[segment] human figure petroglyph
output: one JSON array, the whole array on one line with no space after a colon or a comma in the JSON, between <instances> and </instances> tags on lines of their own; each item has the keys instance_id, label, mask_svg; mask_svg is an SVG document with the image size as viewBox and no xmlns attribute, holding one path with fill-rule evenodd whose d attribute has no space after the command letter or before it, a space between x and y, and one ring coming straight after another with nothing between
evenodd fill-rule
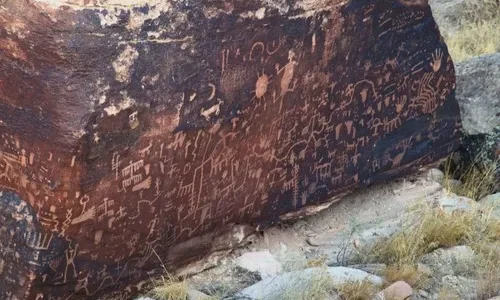
<instances>
[{"instance_id":1,"label":"human figure petroglyph","mask_svg":"<svg viewBox=\"0 0 500 300\"><path fill-rule=\"evenodd\" d=\"M76 278L77 276L76 266L74 260L78 253L78 244L77 244L72 248L68 248L65 252L66 264L63 279L63 283L67 283L68 275L68 270L71 268L73 271L73 278Z\"/></svg>"},{"instance_id":2,"label":"human figure petroglyph","mask_svg":"<svg viewBox=\"0 0 500 300\"><path fill-rule=\"evenodd\" d=\"M13 167L12 166L6 159L3 159L4 165L4 169L2 173L0 173L0 179L4 178L6 180L9 182L11 181L9 174Z\"/></svg>"},{"instance_id":3,"label":"human figure petroglyph","mask_svg":"<svg viewBox=\"0 0 500 300\"><path fill-rule=\"evenodd\" d=\"M285 95L287 92L292 91L294 90L297 82L297 79L291 88L290 87L291 82L292 84L293 75L294 77L295 68L298 64L298 62L294 60L296 56L295 53L291 50L290 49L288 56L288 63L282 68L280 68L279 65L275 65L276 73L277 75L282 74L280 86L281 89L280 94L281 97Z\"/></svg>"}]
</instances>

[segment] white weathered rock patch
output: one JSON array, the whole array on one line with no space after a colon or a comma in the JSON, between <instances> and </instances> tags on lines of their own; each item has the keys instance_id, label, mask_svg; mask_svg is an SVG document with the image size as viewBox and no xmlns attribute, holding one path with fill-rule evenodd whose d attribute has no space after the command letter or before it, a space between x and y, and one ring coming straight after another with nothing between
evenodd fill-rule
<instances>
[{"instance_id":1,"label":"white weathered rock patch","mask_svg":"<svg viewBox=\"0 0 500 300\"><path fill-rule=\"evenodd\" d=\"M133 47L127 44L125 48L118 57L112 64L116 74L115 77L117 81L122 82L126 82L130 81L131 73L131 68L136 60L139 56L139 52Z\"/></svg>"},{"instance_id":2,"label":"white weathered rock patch","mask_svg":"<svg viewBox=\"0 0 500 300\"><path fill-rule=\"evenodd\" d=\"M241 268L251 272L255 272L259 274L262 279L266 279L277 275L282 272L282 266L280 262L276 260L272 254L268 251L260 251L256 252L251 252L245 253L236 259L235 264Z\"/></svg>"}]
</instances>

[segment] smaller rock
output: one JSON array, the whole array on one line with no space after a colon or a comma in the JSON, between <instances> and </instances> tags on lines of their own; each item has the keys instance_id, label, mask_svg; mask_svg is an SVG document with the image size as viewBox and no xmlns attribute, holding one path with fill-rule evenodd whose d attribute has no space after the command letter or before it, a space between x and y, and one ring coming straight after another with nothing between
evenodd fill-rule
<instances>
[{"instance_id":1,"label":"smaller rock","mask_svg":"<svg viewBox=\"0 0 500 300\"><path fill-rule=\"evenodd\" d=\"M413 295L413 292L412 287L405 282L403 281L399 281L392 284L388 287L382 291L378 293L375 299L378 300L404 300Z\"/></svg>"},{"instance_id":2,"label":"smaller rock","mask_svg":"<svg viewBox=\"0 0 500 300\"><path fill-rule=\"evenodd\" d=\"M445 174L440 170L436 168L434 168L429 170L428 170L425 175L427 180L434 181L440 183L442 183L444 179Z\"/></svg>"},{"instance_id":3,"label":"smaller rock","mask_svg":"<svg viewBox=\"0 0 500 300\"><path fill-rule=\"evenodd\" d=\"M379 276L372 275L364 271L351 268L343 267L329 267L328 272L332 278L334 285L338 286L346 283L352 281L362 281L367 280L371 282L375 285L381 285L383 281Z\"/></svg>"},{"instance_id":4,"label":"smaller rock","mask_svg":"<svg viewBox=\"0 0 500 300\"><path fill-rule=\"evenodd\" d=\"M486 209L490 210L491 208L493 216L500 218L500 193L495 193L497 194L490 195L483 198L479 201L480 206L482 209Z\"/></svg>"},{"instance_id":5,"label":"smaller rock","mask_svg":"<svg viewBox=\"0 0 500 300\"><path fill-rule=\"evenodd\" d=\"M259 251L257 252L251 252L245 253L236 259L235 263L241 268L249 271L258 273L262 279L270 278L277 275L282 272L282 266L280 262L276 260L272 254L268 251Z\"/></svg>"},{"instance_id":6,"label":"smaller rock","mask_svg":"<svg viewBox=\"0 0 500 300\"><path fill-rule=\"evenodd\" d=\"M447 186L448 184L450 188L454 188L456 189L460 187L463 183L459 180L453 179L451 179L447 181Z\"/></svg>"},{"instance_id":7,"label":"smaller rock","mask_svg":"<svg viewBox=\"0 0 500 300\"><path fill-rule=\"evenodd\" d=\"M205 300L209 299L209 296L199 291L195 290L190 290L188 291L187 300Z\"/></svg>"},{"instance_id":8,"label":"smaller rock","mask_svg":"<svg viewBox=\"0 0 500 300\"><path fill-rule=\"evenodd\" d=\"M366 272L372 274L379 276L383 276L386 269L386 265L384 264L360 264L356 265L352 265L348 266L349 268L361 270Z\"/></svg>"},{"instance_id":9,"label":"smaller rock","mask_svg":"<svg viewBox=\"0 0 500 300\"><path fill-rule=\"evenodd\" d=\"M477 281L475 280L460 276L447 275L443 277L441 281L441 288L449 291L453 291L461 300L473 300L477 299Z\"/></svg>"},{"instance_id":10,"label":"smaller rock","mask_svg":"<svg viewBox=\"0 0 500 300\"><path fill-rule=\"evenodd\" d=\"M471 275L476 269L474 266L474 260L476 255L470 247L466 246L457 246L445 249L438 249L430 253L423 256L420 261L419 268L420 269L430 268L432 274L436 276L455 275Z\"/></svg>"},{"instance_id":11,"label":"smaller rock","mask_svg":"<svg viewBox=\"0 0 500 300\"><path fill-rule=\"evenodd\" d=\"M312 268L285 273L274 277L263 280L251 286L246 288L237 294L237 297L247 297L247 299L265 299L270 298L274 299L279 296L286 291L290 289L299 290L306 290L310 285L312 280L317 280L314 276L326 276L327 280L331 280L331 282L335 287L352 281L364 281L366 280L378 286L382 285L383 280L381 277L370 274L363 271L344 267L331 267L327 269L317 268Z\"/></svg>"},{"instance_id":12,"label":"smaller rock","mask_svg":"<svg viewBox=\"0 0 500 300\"><path fill-rule=\"evenodd\" d=\"M465 197L458 196L453 194L449 195L447 195L439 199L438 200L439 205L442 207L445 212L450 213L457 211L469 211L473 209L473 207L477 205L477 203L473 200L469 198Z\"/></svg>"},{"instance_id":13,"label":"smaller rock","mask_svg":"<svg viewBox=\"0 0 500 300\"><path fill-rule=\"evenodd\" d=\"M416 294L419 297L424 299L428 299L430 297L429 293L423 290L418 290Z\"/></svg>"}]
</instances>

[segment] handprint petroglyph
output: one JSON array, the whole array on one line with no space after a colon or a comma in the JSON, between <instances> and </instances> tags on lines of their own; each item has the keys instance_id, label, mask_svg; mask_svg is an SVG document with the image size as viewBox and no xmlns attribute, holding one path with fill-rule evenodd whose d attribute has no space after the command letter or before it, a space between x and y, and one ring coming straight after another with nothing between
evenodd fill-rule
<instances>
[{"instance_id":1,"label":"handprint petroglyph","mask_svg":"<svg viewBox=\"0 0 500 300\"><path fill-rule=\"evenodd\" d=\"M438 72L441 67L443 55L443 51L441 49L437 49L432 55L432 60L430 64L432 67L434 72Z\"/></svg>"}]
</instances>

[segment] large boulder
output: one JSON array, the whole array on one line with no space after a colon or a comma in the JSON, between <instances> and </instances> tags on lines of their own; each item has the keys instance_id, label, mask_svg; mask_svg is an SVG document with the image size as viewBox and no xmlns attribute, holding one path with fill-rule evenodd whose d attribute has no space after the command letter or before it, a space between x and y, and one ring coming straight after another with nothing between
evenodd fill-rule
<instances>
[{"instance_id":1,"label":"large boulder","mask_svg":"<svg viewBox=\"0 0 500 300\"><path fill-rule=\"evenodd\" d=\"M460 152L460 160L461 169L467 170L471 164L477 165L481 168L485 169L485 174L491 174L491 168L496 168L496 183L493 183L492 191L500 190L500 156L500 53L494 53L477 57L457 64L456 68L457 76L457 89L456 93L460 108L464 131L463 146Z\"/></svg>"},{"instance_id":2,"label":"large boulder","mask_svg":"<svg viewBox=\"0 0 500 300\"><path fill-rule=\"evenodd\" d=\"M389 0L251 0L247 1L141 0L1 0L0 19L0 137L0 295L0 299L99 299L112 294L120 300L138 292L144 281L164 272L187 274L217 263L216 257L241 244L255 229L315 211L354 189L406 174L442 158L457 148L462 130L458 105L454 97L455 81L453 64L425 1Z\"/></svg>"},{"instance_id":3,"label":"large boulder","mask_svg":"<svg viewBox=\"0 0 500 300\"><path fill-rule=\"evenodd\" d=\"M496 128L500 128L500 52L493 54L483 55L457 64L456 68L457 80L457 89L456 93L460 108L464 131L467 135L491 134Z\"/></svg>"},{"instance_id":4,"label":"large boulder","mask_svg":"<svg viewBox=\"0 0 500 300\"><path fill-rule=\"evenodd\" d=\"M459 30L461 26L463 21L462 17L466 8L466 0L429 0L429 3L432 9L433 15L439 27L441 33L444 37L448 37L454 34Z\"/></svg>"}]
</instances>

